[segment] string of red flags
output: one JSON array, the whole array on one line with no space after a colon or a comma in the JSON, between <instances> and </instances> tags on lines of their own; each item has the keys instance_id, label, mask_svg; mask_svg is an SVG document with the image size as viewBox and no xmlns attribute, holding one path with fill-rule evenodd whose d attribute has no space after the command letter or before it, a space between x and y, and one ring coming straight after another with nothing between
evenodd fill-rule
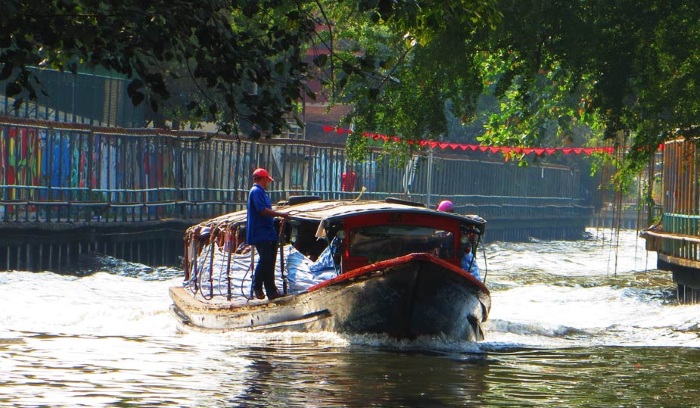
<instances>
[{"instance_id":1,"label":"string of red flags","mask_svg":"<svg viewBox=\"0 0 700 408\"><path fill-rule=\"evenodd\" d=\"M475 144L469 144L445 142L425 140L419 141L408 141L408 143L417 143L422 147L438 148L445 150L450 149L456 151L475 151L506 154L512 153L519 154L551 155L556 153L571 154L583 154L590 155L597 152L609 154L613 154L615 147L556 147L542 148L495 146L487 146ZM402 139L396 136L390 136L368 132L364 132L361 136L375 140L387 142L391 141L399 143ZM325 133L335 132L339 134L351 134L354 132L349 129L324 125L323 129ZM663 144L658 147L663 150Z\"/></svg>"}]
</instances>

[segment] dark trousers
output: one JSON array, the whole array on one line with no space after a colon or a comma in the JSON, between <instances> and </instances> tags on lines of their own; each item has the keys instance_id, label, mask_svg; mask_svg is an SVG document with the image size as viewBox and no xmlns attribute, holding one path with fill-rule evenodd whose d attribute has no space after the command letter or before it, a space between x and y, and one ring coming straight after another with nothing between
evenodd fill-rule
<instances>
[{"instance_id":1,"label":"dark trousers","mask_svg":"<svg viewBox=\"0 0 700 408\"><path fill-rule=\"evenodd\" d=\"M276 254L277 247L277 243L273 241L266 241L254 244L259 257L252 280L252 286L254 290L258 290L262 289L264 284L265 292L268 296L276 292L275 278L274 274Z\"/></svg>"}]
</instances>

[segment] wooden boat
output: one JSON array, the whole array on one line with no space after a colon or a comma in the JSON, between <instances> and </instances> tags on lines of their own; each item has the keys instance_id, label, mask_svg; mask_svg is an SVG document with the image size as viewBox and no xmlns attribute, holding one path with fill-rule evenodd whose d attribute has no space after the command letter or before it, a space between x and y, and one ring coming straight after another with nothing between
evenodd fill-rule
<instances>
[{"instance_id":1,"label":"wooden boat","mask_svg":"<svg viewBox=\"0 0 700 408\"><path fill-rule=\"evenodd\" d=\"M255 261L254 251L244 245L246 211L240 211L209 220L188 229L185 235L184 284L169 289L173 304L171 309L182 324L204 330L293 331L315 332L328 331L346 334L385 334L398 339L414 339L420 336L443 336L449 339L476 341L484 339L482 324L487 318L490 308L490 293L483 283L462 268L462 257L475 252L487 223L481 217L434 211L417 204L394 199L383 201L325 201L307 197L295 197L277 205L277 210L289 211L288 221L275 223L280 236L280 257L277 263L277 275L286 296L269 301L254 299L250 294L250 279Z\"/></svg>"}]
</instances>

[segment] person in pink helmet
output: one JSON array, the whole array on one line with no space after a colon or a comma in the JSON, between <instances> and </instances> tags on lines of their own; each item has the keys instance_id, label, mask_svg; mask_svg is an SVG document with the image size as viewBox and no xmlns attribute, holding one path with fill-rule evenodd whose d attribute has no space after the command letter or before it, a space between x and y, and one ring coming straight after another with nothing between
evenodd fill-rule
<instances>
[{"instance_id":1,"label":"person in pink helmet","mask_svg":"<svg viewBox=\"0 0 700 408\"><path fill-rule=\"evenodd\" d=\"M454 206L452 202L448 200L444 200L439 203L437 207L437 211L446 212L450 212L450 213L454 212Z\"/></svg>"},{"instance_id":2,"label":"person in pink helmet","mask_svg":"<svg viewBox=\"0 0 700 408\"><path fill-rule=\"evenodd\" d=\"M465 247L465 252L461 260L461 265L464 270L469 272L477 279L481 281L480 271L478 266L475 261L474 256L471 250L472 244ZM453 213L454 211L454 206L452 202L448 200L444 200L439 203L437 207L437 211ZM469 238L473 240L477 238L473 236Z\"/></svg>"},{"instance_id":3,"label":"person in pink helmet","mask_svg":"<svg viewBox=\"0 0 700 408\"><path fill-rule=\"evenodd\" d=\"M274 225L274 217L288 218L289 214L272 210L270 198L266 190L268 184L274 180L266 169L258 168L252 173L253 185L248 195L246 237L246 243L255 246L259 259L254 272L252 283L252 291L254 296L259 299L265 298L265 293L270 301L283 295L276 289L274 272L278 238ZM263 285L265 290L263 294Z\"/></svg>"}]
</instances>

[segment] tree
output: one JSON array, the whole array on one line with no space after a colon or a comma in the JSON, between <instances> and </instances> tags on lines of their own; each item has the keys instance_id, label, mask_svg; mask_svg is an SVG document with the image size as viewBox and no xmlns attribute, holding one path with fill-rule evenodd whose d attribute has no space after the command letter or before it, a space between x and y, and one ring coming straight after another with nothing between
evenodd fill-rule
<instances>
[{"instance_id":1,"label":"tree","mask_svg":"<svg viewBox=\"0 0 700 408\"><path fill-rule=\"evenodd\" d=\"M473 2L456 2L452 8L435 6L417 12L418 18L407 18L411 13L396 11L387 18L378 19L379 25L375 30L385 36L378 40L369 35L351 37L356 41L366 40L362 49L373 49L372 40L395 45L375 67L390 79L379 82L380 86L364 86L367 76L355 75L337 95L337 102L352 102L355 109L348 119L362 130L392 133L407 139L442 137L446 130L443 111L448 101L455 115L467 123L471 120L479 95L494 95L500 103L497 110L490 113L481 140L485 144L527 146L564 145L584 136L583 143L598 143L607 138L628 151L625 170L634 175L664 141L680 137L697 137L700 110L697 86L700 75L700 21L700 3L680 0L661 1L657 0L537 0L531 1L503 0L490 7L488 2L478 3L491 12L474 12ZM361 54L356 59L370 62L369 57ZM425 21L444 22L421 25ZM336 35L344 32L339 24ZM382 64L393 60L397 64Z\"/></svg>"},{"instance_id":2,"label":"tree","mask_svg":"<svg viewBox=\"0 0 700 408\"><path fill-rule=\"evenodd\" d=\"M489 49L509 53L515 63L507 64L499 87L506 92L515 92L519 97L507 99L515 102L525 117L546 117L548 112L566 127L572 124L587 124L605 139L612 139L629 150L626 171L636 172L663 141L683 136L697 137L699 104L696 87L700 74L700 53L697 48L700 38L700 24L695 17L700 14L700 6L696 2L647 0L643 1L621 0L554 1L542 0L526 3L514 1L502 3L503 24L489 39ZM484 142L497 142L509 132L493 132ZM551 106L543 111L532 109L537 98ZM543 75L548 78L543 87L541 80ZM557 92L549 93L553 86Z\"/></svg>"},{"instance_id":3,"label":"tree","mask_svg":"<svg viewBox=\"0 0 700 408\"><path fill-rule=\"evenodd\" d=\"M226 132L248 122L262 133L278 133L304 93L313 98L307 83L318 79L333 103L351 104L354 109L346 119L356 130L395 134L407 140L445 137L448 126L446 116L460 118L465 125L473 119L479 100L489 95L500 103L487 113L481 141L485 144L534 146L570 143L575 138L607 138L629 148L627 167L632 172L642 166L661 142L678 137L697 137L700 107L697 88L700 78L700 3L683 0L477 0L428 1L362 0L161 1L52 0L43 2L7 0L0 4L0 28L6 35L0 38L0 80L7 80L6 93L20 102L41 92L28 67L51 67L75 72L82 67L101 66L130 77L129 95L136 104L147 100L156 109L172 96L171 78L190 76L199 91L185 104L192 112L217 118ZM307 47L330 50L306 60Z\"/></svg>"},{"instance_id":4,"label":"tree","mask_svg":"<svg viewBox=\"0 0 700 408\"><path fill-rule=\"evenodd\" d=\"M460 0L425 4L421 2L363 2L355 9L335 8L327 14L330 28L326 37L335 36L336 58L330 62L332 75L328 82L333 87L332 102L353 105L353 111L344 119L359 133L366 131L396 135L409 142L424 139L436 139L445 134L448 126L445 113L445 106L450 104L452 114L458 117L470 117L482 89L479 68L473 61L474 45L469 39L479 27L493 27L500 19L495 0L478 1ZM391 157L400 161L413 149L414 144L389 144ZM350 137L350 153L357 159L361 159L365 145L359 137Z\"/></svg>"},{"instance_id":5,"label":"tree","mask_svg":"<svg viewBox=\"0 0 700 408\"><path fill-rule=\"evenodd\" d=\"M456 24L474 24L490 20L496 15L495 0L460 1L427 3L384 0L343 1L297 0L230 1L220 0L187 1L131 0L112 2L101 0L53 0L42 2L7 0L0 5L0 28L5 35L0 41L0 80L6 80L6 95L14 98L17 105L43 91L31 68L51 68L73 72L99 66L130 78L129 95L135 104L149 102L155 111L169 104L172 111L188 109L191 117L216 118L227 132L247 123L264 132L279 133L303 93L314 99L307 82L317 79L330 87L330 92L342 94L351 77L361 78L368 92L365 104L377 106L383 102L377 92L393 67L405 69L396 53L406 52L405 44L417 41L436 52L448 37L444 30ZM360 38L346 38L354 47L336 47L330 38L331 58L319 54L310 68L305 57L306 48L328 41L317 27L330 25L343 20L349 36L367 34L374 38L375 48ZM395 125L410 131L425 127L429 132L441 126L439 117L417 109L394 120ZM437 65L434 79L413 78L424 82L422 93L433 88L433 83L440 82L443 89L430 97L437 102L440 93L450 88ZM184 78L188 81L184 89L198 89L197 94L173 97ZM412 91L409 80L403 89L389 89L393 94ZM353 48L362 47L361 55L348 55ZM402 38L408 31L412 37L406 41ZM345 102L361 102L347 98Z\"/></svg>"},{"instance_id":6,"label":"tree","mask_svg":"<svg viewBox=\"0 0 700 408\"><path fill-rule=\"evenodd\" d=\"M225 131L231 132L242 123L252 123L262 132L278 132L286 125L285 116L291 112L305 89L306 65L302 51L315 31L315 23L299 2L270 0L233 2L221 0L186 1L182 0L126 0L117 2L97 0L67 0L33 1L5 0L0 5L0 80L6 80L5 92L18 105L44 91L30 68L51 68L73 72L99 66L130 78L128 93L134 104L148 102L156 112L172 96L174 83L185 74L199 92L188 97L185 106L195 117L205 115L218 120Z\"/></svg>"}]
</instances>

